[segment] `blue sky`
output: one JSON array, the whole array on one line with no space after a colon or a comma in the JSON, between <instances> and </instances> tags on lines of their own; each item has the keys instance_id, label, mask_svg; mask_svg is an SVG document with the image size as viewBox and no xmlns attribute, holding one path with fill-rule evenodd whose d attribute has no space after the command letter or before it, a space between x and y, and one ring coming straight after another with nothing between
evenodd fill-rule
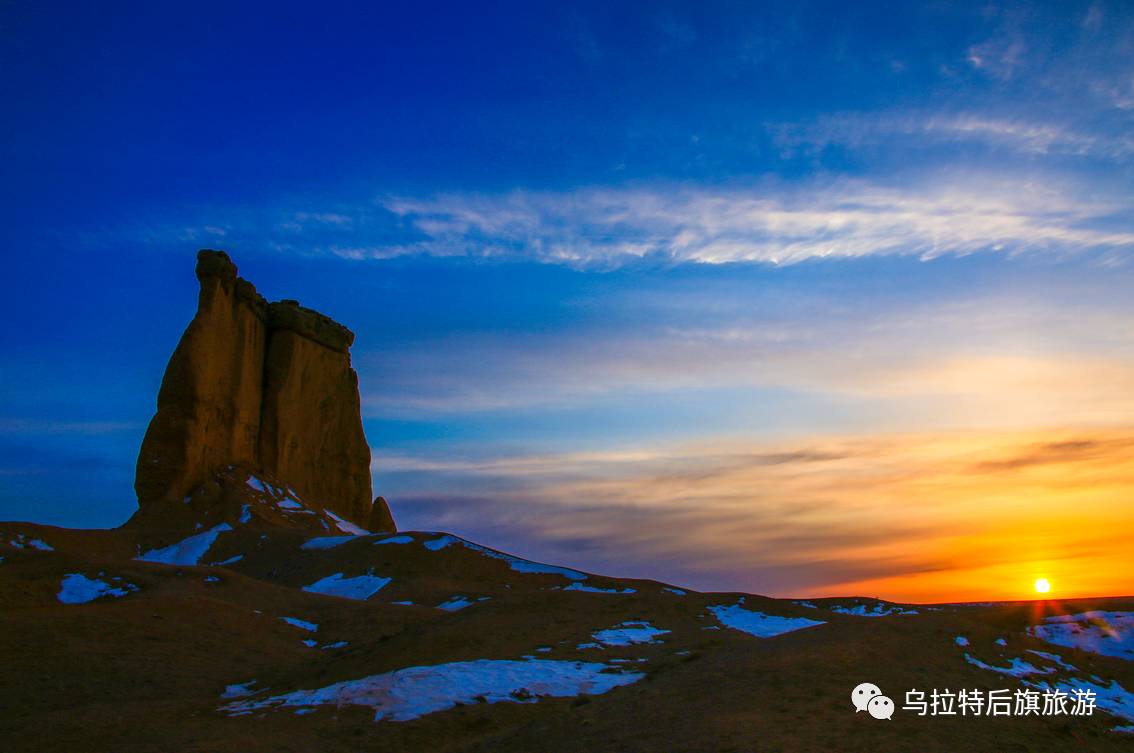
<instances>
[{"instance_id":1,"label":"blue sky","mask_svg":"<svg viewBox=\"0 0 1134 753\"><path fill-rule=\"evenodd\" d=\"M1124 438L1134 416L1134 269L1134 15L1124 3L839 3L443 4L134 4L54 6L15 2L0 7L0 89L4 110L0 343L0 517L82 526L113 526L133 512L132 468L165 362L194 307L193 252L223 247L269 298L295 297L353 327L376 485L406 527L451 529L503 549L610 572L665 578L696 586L807 594L862 588L889 595L964 594L970 572L932 532L977 530L969 476L930 461L942 454L983 474L1006 456L1053 457L1045 448L1090 441L1114 486L1081 471L1082 453L1057 453L1079 491L1049 500L1019 568L1059 561L1083 590L1116 586L1082 574L1111 540L1051 538L1090 487L1093 533L1125 521L1112 501L1131 492ZM875 506L895 492L920 515L879 526ZM918 543L926 555L876 552L885 536ZM921 486L885 472L901 459L920 474ZM998 478L996 495L1027 486L1022 479ZM887 478L885 495L862 478ZM992 567L1006 556L981 551Z\"/></svg>"}]
</instances>

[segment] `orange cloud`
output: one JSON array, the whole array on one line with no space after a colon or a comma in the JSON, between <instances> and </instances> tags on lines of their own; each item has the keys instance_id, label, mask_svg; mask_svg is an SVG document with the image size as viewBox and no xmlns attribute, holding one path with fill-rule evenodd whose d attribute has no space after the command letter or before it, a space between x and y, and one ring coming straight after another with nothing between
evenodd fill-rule
<instances>
[{"instance_id":1,"label":"orange cloud","mask_svg":"<svg viewBox=\"0 0 1134 753\"><path fill-rule=\"evenodd\" d=\"M431 495L453 525L484 525L500 543L514 533L547 557L567 557L573 565L648 577L677 578L694 587L745 589L782 596L867 595L907 601L970 601L1030 598L1033 580L1042 576L1053 582L1052 596L1061 598L1134 592L1129 556L1134 547L1134 430L972 432L831 437L778 446L737 443L494 460L453 464ZM414 466L411 458L394 461L404 470ZM471 488L480 495L474 504L464 497Z\"/></svg>"}]
</instances>

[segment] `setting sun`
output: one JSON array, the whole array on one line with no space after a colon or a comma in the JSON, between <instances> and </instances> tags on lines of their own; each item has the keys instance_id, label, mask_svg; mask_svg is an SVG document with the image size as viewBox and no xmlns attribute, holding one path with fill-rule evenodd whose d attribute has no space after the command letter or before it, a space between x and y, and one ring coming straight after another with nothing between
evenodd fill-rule
<instances>
[{"instance_id":1,"label":"setting sun","mask_svg":"<svg viewBox=\"0 0 1134 753\"><path fill-rule=\"evenodd\" d=\"M1048 593L1051 587L1049 581L1043 578L1035 580L1034 587L1036 592L1041 593Z\"/></svg>"}]
</instances>

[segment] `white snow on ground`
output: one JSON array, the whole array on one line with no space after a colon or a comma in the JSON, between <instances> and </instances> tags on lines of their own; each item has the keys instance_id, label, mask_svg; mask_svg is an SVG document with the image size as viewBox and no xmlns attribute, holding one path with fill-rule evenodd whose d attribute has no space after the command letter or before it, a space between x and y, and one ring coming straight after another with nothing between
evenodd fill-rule
<instances>
[{"instance_id":1,"label":"white snow on ground","mask_svg":"<svg viewBox=\"0 0 1134 753\"><path fill-rule=\"evenodd\" d=\"M1106 611L1089 611L1080 614L1051 616L1044 619L1042 624L1028 629L1030 634L1052 644L1080 649L1107 656L1134 661L1134 612Z\"/></svg>"},{"instance_id":2,"label":"white snow on ground","mask_svg":"<svg viewBox=\"0 0 1134 753\"><path fill-rule=\"evenodd\" d=\"M29 548L41 551L54 551L54 548L42 540L37 538L28 538L22 533L17 533L16 538L9 541L10 545L17 548Z\"/></svg>"},{"instance_id":3,"label":"white snow on ground","mask_svg":"<svg viewBox=\"0 0 1134 753\"><path fill-rule=\"evenodd\" d=\"M970 644L969 640L963 636L958 636L954 639L957 646L964 647L968 647Z\"/></svg>"},{"instance_id":4,"label":"white snow on ground","mask_svg":"<svg viewBox=\"0 0 1134 753\"><path fill-rule=\"evenodd\" d=\"M358 536L365 535L369 535L370 531L362 528L344 519L337 515L329 509L324 509L324 513L334 521L336 525L342 532Z\"/></svg>"},{"instance_id":5,"label":"white snow on ground","mask_svg":"<svg viewBox=\"0 0 1134 753\"><path fill-rule=\"evenodd\" d=\"M408 544L414 541L413 537L408 535L396 535L375 542L376 545L389 544Z\"/></svg>"},{"instance_id":6,"label":"white snow on ground","mask_svg":"<svg viewBox=\"0 0 1134 753\"><path fill-rule=\"evenodd\" d=\"M1076 678L1068 681L1060 681L1053 684L1044 681L1024 683L1032 687L1043 690L1052 690L1057 688L1074 698L1074 690L1083 690L1094 691L1096 695L1095 705L1100 709L1129 722L1134 722L1134 693L1126 690L1116 681L1111 681L1109 685L1101 682L1096 683Z\"/></svg>"},{"instance_id":7,"label":"white snow on ground","mask_svg":"<svg viewBox=\"0 0 1134 753\"><path fill-rule=\"evenodd\" d=\"M565 591L576 591L594 593L621 594L629 594L636 593L636 589L628 587L622 589L614 588L603 588L583 585L577 581L561 589Z\"/></svg>"},{"instance_id":8,"label":"white snow on ground","mask_svg":"<svg viewBox=\"0 0 1134 753\"><path fill-rule=\"evenodd\" d=\"M252 686L258 682L254 679L244 683L234 684L226 686L225 690L221 695L221 699L227 699L238 698L250 695L258 691L253 690Z\"/></svg>"},{"instance_id":9,"label":"white snow on ground","mask_svg":"<svg viewBox=\"0 0 1134 753\"><path fill-rule=\"evenodd\" d=\"M581 643L576 646L576 650L597 649L602 649L603 647L600 643L594 642L584 642L586 643Z\"/></svg>"},{"instance_id":10,"label":"white snow on ground","mask_svg":"<svg viewBox=\"0 0 1134 753\"><path fill-rule=\"evenodd\" d=\"M678 588L670 587L663 587L663 591L664 590L679 596L683 596L688 595L686 591Z\"/></svg>"},{"instance_id":11,"label":"white snow on ground","mask_svg":"<svg viewBox=\"0 0 1134 753\"><path fill-rule=\"evenodd\" d=\"M307 510L304 506L298 502L289 498L283 498L277 502L278 506L285 509L294 510Z\"/></svg>"},{"instance_id":12,"label":"white snow on ground","mask_svg":"<svg viewBox=\"0 0 1134 753\"><path fill-rule=\"evenodd\" d=\"M252 518L251 510L250 505L246 504L242 506L241 514L239 520L240 524L246 524L250 522Z\"/></svg>"},{"instance_id":13,"label":"white snow on ground","mask_svg":"<svg viewBox=\"0 0 1134 753\"><path fill-rule=\"evenodd\" d=\"M627 646L637 644L647 644L660 642L653 639L658 636L670 633L669 630L655 628L647 621L627 621L610 628L594 632L592 636L597 642L610 646Z\"/></svg>"},{"instance_id":14,"label":"white snow on ground","mask_svg":"<svg viewBox=\"0 0 1134 753\"><path fill-rule=\"evenodd\" d=\"M314 648L318 645L317 641L313 639L306 639L301 642L307 647Z\"/></svg>"},{"instance_id":15,"label":"white snow on ground","mask_svg":"<svg viewBox=\"0 0 1134 753\"><path fill-rule=\"evenodd\" d=\"M815 604L809 601L796 601L795 604L802 607L815 609L819 608Z\"/></svg>"},{"instance_id":16,"label":"white snow on ground","mask_svg":"<svg viewBox=\"0 0 1134 753\"><path fill-rule=\"evenodd\" d=\"M326 644L320 648L324 650L331 649L336 649L345 647L350 644L346 641L339 641L332 643Z\"/></svg>"},{"instance_id":17,"label":"white snow on ground","mask_svg":"<svg viewBox=\"0 0 1134 753\"><path fill-rule=\"evenodd\" d=\"M123 581L119 578L114 578L116 585L112 585L102 580L89 578L79 573L72 573L64 576L61 583L61 588L57 596L60 602L66 604L84 604L105 596L120 597L139 589L135 585Z\"/></svg>"},{"instance_id":18,"label":"white snow on ground","mask_svg":"<svg viewBox=\"0 0 1134 753\"><path fill-rule=\"evenodd\" d=\"M221 532L233 530L227 523L222 523L206 531L189 537L179 542L166 547L148 551L135 559L142 561L175 565L197 565Z\"/></svg>"},{"instance_id":19,"label":"white snow on ground","mask_svg":"<svg viewBox=\"0 0 1134 753\"><path fill-rule=\"evenodd\" d=\"M391 578L377 576L366 574L349 578L344 578L342 573L335 573L301 589L305 591L358 600L365 600L391 582Z\"/></svg>"},{"instance_id":20,"label":"white snow on ground","mask_svg":"<svg viewBox=\"0 0 1134 753\"><path fill-rule=\"evenodd\" d=\"M437 608L447 611L457 611L472 605L474 602L464 597L459 596L455 596L437 606Z\"/></svg>"},{"instance_id":21,"label":"white snow on ground","mask_svg":"<svg viewBox=\"0 0 1134 753\"><path fill-rule=\"evenodd\" d=\"M323 550L333 548L354 540L358 537L354 535L347 535L345 536L323 537L310 539L302 544L300 548L304 550Z\"/></svg>"},{"instance_id":22,"label":"white snow on ground","mask_svg":"<svg viewBox=\"0 0 1134 753\"><path fill-rule=\"evenodd\" d=\"M1020 678L1035 674L1049 674L1055 670L1050 668L1041 669L1020 658L1011 658L1009 667L999 667L987 664L965 652L964 657L967 662L979 668L1014 677Z\"/></svg>"},{"instance_id":23,"label":"white snow on ground","mask_svg":"<svg viewBox=\"0 0 1134 753\"><path fill-rule=\"evenodd\" d=\"M597 695L640 680L645 674L638 672L610 673L608 664L549 660L480 660L414 667L337 683L315 690L301 690L260 700L238 701L220 708L232 715L268 708L358 705L374 708L376 720L407 721L461 704L510 702L531 703L542 697L572 697L582 694Z\"/></svg>"},{"instance_id":24,"label":"white snow on ground","mask_svg":"<svg viewBox=\"0 0 1134 753\"><path fill-rule=\"evenodd\" d=\"M880 602L869 608L863 603L853 607L834 606L830 607L830 611L842 614L867 617L882 617L892 615L914 615L918 614L918 610L908 609L904 609L895 605L886 605Z\"/></svg>"},{"instance_id":25,"label":"white snow on ground","mask_svg":"<svg viewBox=\"0 0 1134 753\"><path fill-rule=\"evenodd\" d=\"M824 622L800 617L787 617L772 615L746 609L739 604L728 606L709 606L709 611L713 613L722 625L755 636L765 638L772 637L797 630L824 624Z\"/></svg>"},{"instance_id":26,"label":"white snow on ground","mask_svg":"<svg viewBox=\"0 0 1134 753\"><path fill-rule=\"evenodd\" d=\"M222 561L211 564L218 566L223 566L235 563L243 559L244 555L242 554L238 554L234 556Z\"/></svg>"},{"instance_id":27,"label":"white snow on ground","mask_svg":"<svg viewBox=\"0 0 1134 753\"><path fill-rule=\"evenodd\" d=\"M1095 695L1095 704L1097 708L1129 722L1134 722L1134 694L1126 690L1118 681L1113 680L1108 684L1102 679L1094 675L1090 675L1090 681L1076 677L1052 682L1047 680L1022 680L1023 684L1029 687L1044 691L1052 691L1057 689L1064 692L1073 702L1077 691L1093 691ZM1024 678L1033 675L1047 675L1057 671L1053 668L1040 669L1021 659L1010 659L1011 664L1008 668L992 666L974 658L966 653L965 658L969 663L984 669L1019 678ZM1028 650L1032 653L1056 664L1063 669L1078 672L1076 668L1063 660L1059 655L1040 651ZM1116 732L1125 732L1126 728L1120 726L1112 729ZM1134 724L1129 729L1134 730Z\"/></svg>"},{"instance_id":28,"label":"white snow on ground","mask_svg":"<svg viewBox=\"0 0 1134 753\"><path fill-rule=\"evenodd\" d=\"M492 597L486 596L482 596L478 598L474 599L462 596L455 596L440 605L437 608L448 611L458 611L478 602L489 600Z\"/></svg>"},{"instance_id":29,"label":"white snow on ground","mask_svg":"<svg viewBox=\"0 0 1134 753\"><path fill-rule=\"evenodd\" d=\"M997 639L996 639L995 643L998 645L1002 646L1002 647L1007 645L1007 640L1002 637Z\"/></svg>"},{"instance_id":30,"label":"white snow on ground","mask_svg":"<svg viewBox=\"0 0 1134 753\"><path fill-rule=\"evenodd\" d=\"M531 574L558 574L573 580L585 580L588 576L581 572L567 568L535 562L495 551L449 534L445 534L437 538L424 542L425 547L433 551L439 551L453 544L458 544L489 557L506 561L514 571Z\"/></svg>"},{"instance_id":31,"label":"white snow on ground","mask_svg":"<svg viewBox=\"0 0 1134 753\"><path fill-rule=\"evenodd\" d=\"M454 543L462 543L463 540L451 535L446 534L434 539L426 541L423 545L428 549L432 551L438 551L443 549Z\"/></svg>"},{"instance_id":32,"label":"white snow on ground","mask_svg":"<svg viewBox=\"0 0 1134 753\"><path fill-rule=\"evenodd\" d=\"M1039 651L1032 649L1028 649L1027 652L1034 654L1054 663L1064 669L1071 671L1078 671L1077 668L1063 660L1063 658L1057 654Z\"/></svg>"},{"instance_id":33,"label":"white snow on ground","mask_svg":"<svg viewBox=\"0 0 1134 753\"><path fill-rule=\"evenodd\" d=\"M318 624L291 617L280 617L281 620L293 626L310 632L314 632L318 630Z\"/></svg>"},{"instance_id":34,"label":"white snow on ground","mask_svg":"<svg viewBox=\"0 0 1134 753\"><path fill-rule=\"evenodd\" d=\"M262 493L268 493L268 486L265 484L255 476L249 476L246 483L249 487Z\"/></svg>"}]
</instances>

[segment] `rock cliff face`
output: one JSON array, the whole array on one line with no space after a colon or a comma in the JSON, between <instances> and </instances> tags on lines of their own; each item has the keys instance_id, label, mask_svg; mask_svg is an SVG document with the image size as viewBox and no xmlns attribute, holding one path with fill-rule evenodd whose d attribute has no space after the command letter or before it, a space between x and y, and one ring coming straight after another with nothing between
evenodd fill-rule
<instances>
[{"instance_id":1,"label":"rock cliff face","mask_svg":"<svg viewBox=\"0 0 1134 753\"><path fill-rule=\"evenodd\" d=\"M383 498L371 502L370 452L362 428L357 375L351 367L349 352L354 333L328 318L291 300L268 304L250 283L238 277L236 267L224 252L205 250L198 253L197 274L201 286L198 310L170 359L158 397L158 409L147 430L138 459L135 485L140 507L179 502L221 470L233 465L262 470L292 486L303 497L317 503L360 526L377 531L394 530L393 520Z\"/></svg>"}]
</instances>

